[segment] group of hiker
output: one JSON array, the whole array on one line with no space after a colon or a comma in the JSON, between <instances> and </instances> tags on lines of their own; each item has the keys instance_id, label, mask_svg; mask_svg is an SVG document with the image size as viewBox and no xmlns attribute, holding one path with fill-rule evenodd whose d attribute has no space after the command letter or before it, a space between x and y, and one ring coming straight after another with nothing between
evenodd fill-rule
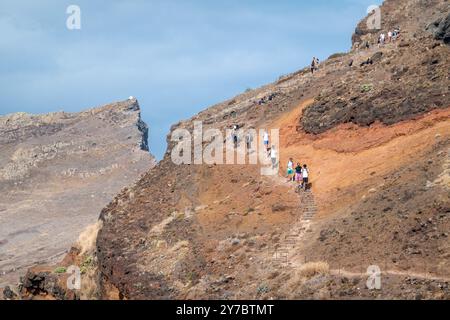
<instances>
[{"instance_id":1,"label":"group of hiker","mask_svg":"<svg viewBox=\"0 0 450 320\"><path fill-rule=\"evenodd\" d=\"M299 162L295 167L294 163L293 158L290 158L288 162L287 169L287 175L288 181L292 181L297 182L299 189L308 189L309 179L309 170L307 165L305 164L302 166ZM271 145L269 133L266 129L263 134L263 141L265 149L267 152L267 157L271 158L272 169L276 169L278 166L278 154L277 149L275 145ZM233 125L232 134L232 138L235 148L237 148L239 143L238 133L239 127L238 125ZM245 136L245 140L248 152L250 153L254 137L251 132L247 132Z\"/></svg>"},{"instance_id":2,"label":"group of hiker","mask_svg":"<svg viewBox=\"0 0 450 320\"><path fill-rule=\"evenodd\" d=\"M370 56L367 60L363 61L360 65L360 67L362 67L366 65L372 65L373 63L372 57L371 59Z\"/></svg>"},{"instance_id":3,"label":"group of hiker","mask_svg":"<svg viewBox=\"0 0 450 320\"><path fill-rule=\"evenodd\" d=\"M393 31L388 31L387 34L383 32L384 33L379 34L377 41L378 47L384 46L387 43L391 43L396 42L400 35L400 29L401 28L397 27L392 30ZM368 49L370 49L371 45L369 41L365 41L363 45L363 48Z\"/></svg>"},{"instance_id":4,"label":"group of hiker","mask_svg":"<svg viewBox=\"0 0 450 320\"><path fill-rule=\"evenodd\" d=\"M313 58L313 59L311 63L310 69L312 74L314 74L314 72L319 70L320 60L318 58L314 57Z\"/></svg>"},{"instance_id":5,"label":"group of hiker","mask_svg":"<svg viewBox=\"0 0 450 320\"><path fill-rule=\"evenodd\" d=\"M278 165L278 155L277 150L275 145L272 145L270 148L270 139L269 134L267 130L265 130L263 136L263 141L267 152L267 156L271 158L272 168L273 169L275 169Z\"/></svg>"},{"instance_id":6,"label":"group of hiker","mask_svg":"<svg viewBox=\"0 0 450 320\"><path fill-rule=\"evenodd\" d=\"M294 169L294 163L293 158L290 158L288 162L287 169L287 175L288 181L292 181L297 182L297 183L301 189L305 189L305 191L308 187L309 181L309 170L307 165L305 163L303 166L299 163L298 162Z\"/></svg>"},{"instance_id":7,"label":"group of hiker","mask_svg":"<svg viewBox=\"0 0 450 320\"><path fill-rule=\"evenodd\" d=\"M277 152L275 144L270 147L270 139L269 134L266 129L263 134L263 140L265 149L266 147L267 156L271 158L272 164L273 169L278 165L277 156ZM253 133L250 131L248 131L245 136L245 141L248 154L253 151L252 146L254 139ZM235 148L239 147L239 134L238 136L239 125L233 125L232 130L231 137Z\"/></svg>"},{"instance_id":8,"label":"group of hiker","mask_svg":"<svg viewBox=\"0 0 450 320\"><path fill-rule=\"evenodd\" d=\"M271 94L262 98L258 101L258 105L262 105L266 103L271 102L276 97L276 93L271 93Z\"/></svg>"},{"instance_id":9,"label":"group of hiker","mask_svg":"<svg viewBox=\"0 0 450 320\"><path fill-rule=\"evenodd\" d=\"M391 42L395 42L398 38L400 34L400 29L401 28L397 27L392 31L387 32L387 36L385 33L381 33L378 38L378 46L383 46L386 42L390 43Z\"/></svg>"}]
</instances>

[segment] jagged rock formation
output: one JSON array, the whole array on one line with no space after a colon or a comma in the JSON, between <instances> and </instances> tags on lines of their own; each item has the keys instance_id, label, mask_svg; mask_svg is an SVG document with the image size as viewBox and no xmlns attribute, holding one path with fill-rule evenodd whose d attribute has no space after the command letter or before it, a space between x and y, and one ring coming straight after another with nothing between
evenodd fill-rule
<instances>
[{"instance_id":1,"label":"jagged rock formation","mask_svg":"<svg viewBox=\"0 0 450 320\"><path fill-rule=\"evenodd\" d=\"M144 172L154 166L155 162L149 152L147 143L148 129L140 117L140 109L137 100L129 100L78 113L69 113L61 112L44 115L34 115L19 113L0 117L0 287L6 284L17 284L20 274L24 273L25 268L39 262L54 262L64 255L83 229L97 220L99 211L125 186L133 182Z\"/></svg>"},{"instance_id":2,"label":"jagged rock formation","mask_svg":"<svg viewBox=\"0 0 450 320\"><path fill-rule=\"evenodd\" d=\"M381 48L361 49L357 42L376 38L379 31L366 30L362 20L353 38L355 47L348 54L338 54L323 62L318 73L311 75L307 68L280 78L277 82L243 94L205 110L192 118L174 125L171 130L186 129L192 132L194 121L203 121L204 130L211 128L223 130L237 124L245 128L280 128L281 177L289 157L310 166L312 186L311 193L295 193L295 185L280 177L262 177L258 165L175 165L170 158L176 143L168 137L168 150L163 160L135 184L123 190L100 214L101 225L94 252L97 297L105 299L238 299L305 298L310 299L371 298L450 299L448 230L449 226L448 164L450 144L448 77L450 49L425 28L448 11L448 2L433 0L387 0L382 7L382 31L401 26L401 39ZM383 269L383 286L381 290L369 290L366 286L366 268L376 263ZM374 60L374 65L358 66L370 57ZM349 67L349 60L354 60L354 67ZM88 257L81 255L78 260L83 261Z\"/></svg>"},{"instance_id":3,"label":"jagged rock formation","mask_svg":"<svg viewBox=\"0 0 450 320\"><path fill-rule=\"evenodd\" d=\"M450 12L446 17L442 18L440 18L433 23L427 27L427 30L432 31L436 40L441 40L448 45L450 45Z\"/></svg>"}]
</instances>

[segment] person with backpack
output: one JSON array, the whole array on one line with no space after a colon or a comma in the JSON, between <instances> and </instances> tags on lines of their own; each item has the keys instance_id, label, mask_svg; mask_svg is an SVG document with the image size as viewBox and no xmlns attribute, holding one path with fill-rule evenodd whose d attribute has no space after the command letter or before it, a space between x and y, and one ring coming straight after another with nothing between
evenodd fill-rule
<instances>
[{"instance_id":1,"label":"person with backpack","mask_svg":"<svg viewBox=\"0 0 450 320\"><path fill-rule=\"evenodd\" d=\"M297 163L297 165L295 169L295 180L299 185L302 179L302 168L300 164L301 163Z\"/></svg>"},{"instance_id":2,"label":"person with backpack","mask_svg":"<svg viewBox=\"0 0 450 320\"><path fill-rule=\"evenodd\" d=\"M302 173L302 177L303 179L301 188L307 189L309 181L309 171L306 164L303 166Z\"/></svg>"},{"instance_id":3,"label":"person with backpack","mask_svg":"<svg viewBox=\"0 0 450 320\"><path fill-rule=\"evenodd\" d=\"M310 66L311 70L311 72L313 75L316 68L316 59L314 56L311 64L311 68Z\"/></svg>"}]
</instances>

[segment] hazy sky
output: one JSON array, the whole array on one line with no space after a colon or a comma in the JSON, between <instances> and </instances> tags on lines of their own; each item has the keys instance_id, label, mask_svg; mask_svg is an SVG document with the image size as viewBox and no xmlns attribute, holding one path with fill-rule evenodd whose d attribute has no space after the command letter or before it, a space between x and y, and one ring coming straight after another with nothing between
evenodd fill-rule
<instances>
[{"instance_id":1,"label":"hazy sky","mask_svg":"<svg viewBox=\"0 0 450 320\"><path fill-rule=\"evenodd\" d=\"M350 39L357 22L364 16L369 5L380 4L382 0L270 0L163 0L159 1L129 0L70 0L0 0L0 114L19 112L43 113L62 110L72 112L126 99L131 95L137 97L143 111L143 118L150 127L150 149L160 159L166 148L165 139L171 125L209 106L238 94L248 88L254 88L275 80L281 75L299 70L309 64L313 55L323 60L333 53L347 51L351 45ZM73 3L81 8L81 30L67 30L66 25L66 9Z\"/></svg>"}]
</instances>

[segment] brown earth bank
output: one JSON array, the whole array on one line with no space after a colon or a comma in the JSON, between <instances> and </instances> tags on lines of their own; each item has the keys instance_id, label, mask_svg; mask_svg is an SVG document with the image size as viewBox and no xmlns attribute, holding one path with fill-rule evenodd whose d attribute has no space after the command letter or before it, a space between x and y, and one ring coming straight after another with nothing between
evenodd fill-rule
<instances>
[{"instance_id":1,"label":"brown earth bank","mask_svg":"<svg viewBox=\"0 0 450 320\"><path fill-rule=\"evenodd\" d=\"M205 110L192 118L174 125L171 130L187 129L192 133L194 121L202 121L204 130L211 128L222 130L238 125L244 129L255 128L279 129L280 162L278 176L261 176L261 165L174 165L171 154L178 142L168 137L168 150L163 160L133 185L123 190L101 213L98 226L90 233L90 245L80 240L71 262L84 267L88 288L78 293L81 298L130 299L450 299L450 241L448 237L450 213L450 152L449 47L436 35L435 22L446 17L449 11L448 1L426 1L386 0L382 7L382 30L365 30L366 18L360 23L353 37L353 49L348 53L336 55L323 62L313 75L306 69L280 78L277 82L243 94ZM291 157L310 168L311 189L303 191L285 177L287 160ZM42 277L42 270L31 271L22 282L22 297L33 298L36 291L36 274L46 288L45 279L55 277L55 266L46 268L49 275ZM398 41L378 47L375 40L378 35L399 26L402 30ZM373 264L381 269L381 289L367 289L367 270ZM46 290L37 292L39 297L56 296ZM368 57L373 57L373 65L360 66ZM369 40L372 46L366 50L362 44ZM62 298L74 298L69 293Z\"/></svg>"}]
</instances>

